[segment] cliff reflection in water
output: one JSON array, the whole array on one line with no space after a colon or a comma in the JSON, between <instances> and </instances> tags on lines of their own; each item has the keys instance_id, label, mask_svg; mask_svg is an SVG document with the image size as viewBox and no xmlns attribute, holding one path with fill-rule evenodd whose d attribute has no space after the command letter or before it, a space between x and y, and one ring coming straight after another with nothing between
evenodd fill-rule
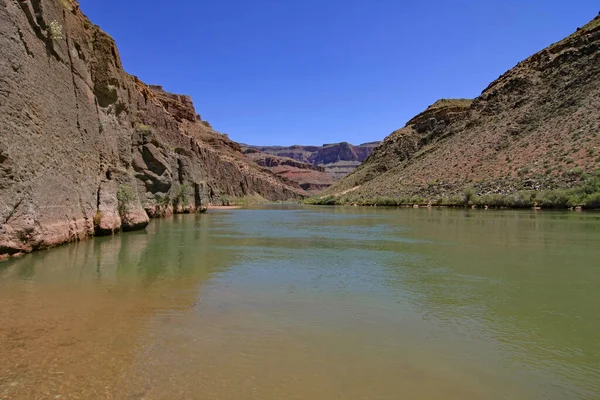
<instances>
[{"instance_id":1,"label":"cliff reflection in water","mask_svg":"<svg viewBox=\"0 0 600 400\"><path fill-rule=\"evenodd\" d=\"M333 399L398 398L399 393L411 399L596 399L600 394L600 356L597 282L600 277L600 215L591 213L472 210L285 206L279 205L154 220L146 231L86 241L0 263L0 398L88 398Z\"/></svg>"},{"instance_id":2,"label":"cliff reflection in water","mask_svg":"<svg viewBox=\"0 0 600 400\"><path fill-rule=\"evenodd\" d=\"M109 398L127 394L130 377L135 374L135 351L149 333L146 327L147 322L152 316L177 312L193 307L202 284L214 273L227 268L229 260L234 258L234 252L211 253L208 249L219 245L209 234L212 217L176 216L171 220L157 220L150 225L147 232L133 232L112 237L98 238L33 254L0 263L0 398L36 398L45 393L76 395L85 398Z\"/></svg>"}]
</instances>

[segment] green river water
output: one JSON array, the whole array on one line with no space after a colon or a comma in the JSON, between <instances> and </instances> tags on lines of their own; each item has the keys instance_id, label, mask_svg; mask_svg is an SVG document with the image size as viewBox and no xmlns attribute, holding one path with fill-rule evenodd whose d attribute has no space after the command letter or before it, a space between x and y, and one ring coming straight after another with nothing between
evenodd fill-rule
<instances>
[{"instance_id":1,"label":"green river water","mask_svg":"<svg viewBox=\"0 0 600 400\"><path fill-rule=\"evenodd\" d=\"M0 399L533 399L600 399L600 217L599 213L339 207L261 206L238 210L212 210L203 215L182 215L152 222L145 231L87 240L0 263Z\"/></svg>"}]
</instances>

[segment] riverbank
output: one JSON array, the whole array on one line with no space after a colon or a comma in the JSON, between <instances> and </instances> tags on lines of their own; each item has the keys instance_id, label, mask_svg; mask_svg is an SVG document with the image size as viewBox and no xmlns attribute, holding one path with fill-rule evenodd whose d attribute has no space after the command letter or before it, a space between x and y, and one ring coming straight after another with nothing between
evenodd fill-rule
<instances>
[{"instance_id":1,"label":"riverbank","mask_svg":"<svg viewBox=\"0 0 600 400\"><path fill-rule=\"evenodd\" d=\"M426 192L411 196L379 196L367 197L354 194L352 190L337 194L311 198L304 200L304 204L315 205L345 205L368 206L413 207L464 207L477 208L520 209L528 208L543 209L569 209L592 210L600 209L600 169L591 174L584 174L581 179L580 184L572 188L548 190L522 190L509 193L486 193L478 192L472 187L465 188L462 192L447 196L428 196Z\"/></svg>"},{"instance_id":2,"label":"riverbank","mask_svg":"<svg viewBox=\"0 0 600 400\"><path fill-rule=\"evenodd\" d=\"M238 205L228 206L224 206L212 205L207 207L208 211L215 210L227 210L240 209L243 207Z\"/></svg>"}]
</instances>

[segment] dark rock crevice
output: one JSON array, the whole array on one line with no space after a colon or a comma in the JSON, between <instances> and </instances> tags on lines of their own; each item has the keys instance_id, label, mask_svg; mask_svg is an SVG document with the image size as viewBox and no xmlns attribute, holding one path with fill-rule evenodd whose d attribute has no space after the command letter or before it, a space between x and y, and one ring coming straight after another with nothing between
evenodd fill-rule
<instances>
[{"instance_id":1,"label":"dark rock crevice","mask_svg":"<svg viewBox=\"0 0 600 400\"><path fill-rule=\"evenodd\" d=\"M14 215L18 209L25 199L25 196L22 196L12 207L11 205L10 210L9 212L5 218L2 224L8 224L10 220Z\"/></svg>"},{"instance_id":2,"label":"dark rock crevice","mask_svg":"<svg viewBox=\"0 0 600 400\"><path fill-rule=\"evenodd\" d=\"M30 49L24 37L22 30L19 28L17 28L17 31L20 39L28 55L33 58L34 56L34 54Z\"/></svg>"},{"instance_id":3,"label":"dark rock crevice","mask_svg":"<svg viewBox=\"0 0 600 400\"><path fill-rule=\"evenodd\" d=\"M43 15L44 14L43 10L42 1L40 0L30 0L31 5L32 5L37 23L41 28L43 30L47 30L47 26L44 20Z\"/></svg>"},{"instance_id":4,"label":"dark rock crevice","mask_svg":"<svg viewBox=\"0 0 600 400\"><path fill-rule=\"evenodd\" d=\"M40 0L17 0L21 8L25 14L29 22L30 26L33 30L36 36L45 44L47 55L52 56L61 62L64 62L61 57L54 48L54 40L48 31L48 27L43 18L43 12Z\"/></svg>"},{"instance_id":5,"label":"dark rock crevice","mask_svg":"<svg viewBox=\"0 0 600 400\"><path fill-rule=\"evenodd\" d=\"M67 45L67 49L69 60L69 65L71 73L72 82L73 88L73 93L75 102L76 116L76 125L78 130L82 137L84 137L84 133L81 130L81 126L79 114L80 114L76 79L77 73L76 69L74 65L73 57L71 51L71 40L70 36L67 32L65 37ZM62 12L65 13L65 11Z\"/></svg>"},{"instance_id":6,"label":"dark rock crevice","mask_svg":"<svg viewBox=\"0 0 600 400\"><path fill-rule=\"evenodd\" d=\"M18 3L25 15L31 27L36 35L41 41L45 42L46 40L42 27L38 24L37 20L32 11L30 5L30 1L26 0L18 0Z\"/></svg>"}]
</instances>

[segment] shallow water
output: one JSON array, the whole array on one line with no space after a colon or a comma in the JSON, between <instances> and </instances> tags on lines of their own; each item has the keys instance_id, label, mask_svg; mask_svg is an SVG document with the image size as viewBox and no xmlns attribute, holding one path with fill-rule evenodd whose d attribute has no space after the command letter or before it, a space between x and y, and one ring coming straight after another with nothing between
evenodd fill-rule
<instances>
[{"instance_id":1,"label":"shallow water","mask_svg":"<svg viewBox=\"0 0 600 400\"><path fill-rule=\"evenodd\" d=\"M0 263L0 399L56 398L217 399L600 399L600 214L516 211L275 206L187 215L152 222L146 231L90 240Z\"/></svg>"}]
</instances>

